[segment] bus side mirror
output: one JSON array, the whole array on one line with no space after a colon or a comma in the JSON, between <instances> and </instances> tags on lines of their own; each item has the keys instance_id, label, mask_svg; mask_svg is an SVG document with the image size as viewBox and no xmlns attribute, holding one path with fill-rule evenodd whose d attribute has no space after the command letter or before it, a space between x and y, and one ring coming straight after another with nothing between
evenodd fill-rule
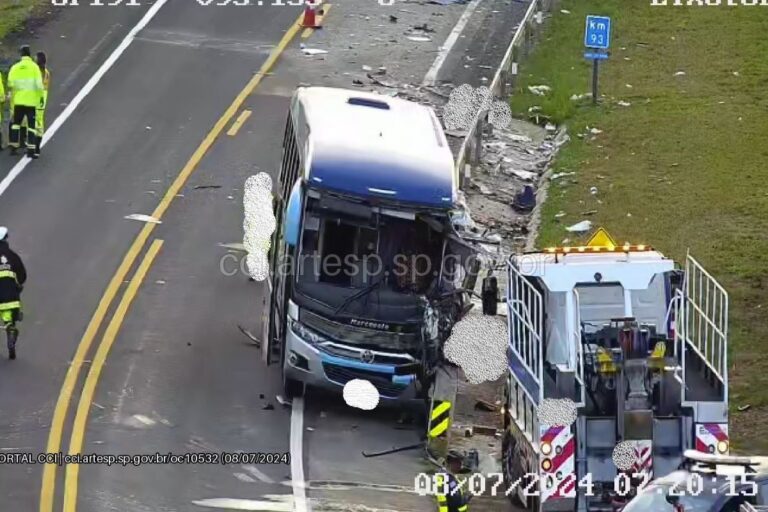
<instances>
[{"instance_id":1,"label":"bus side mirror","mask_svg":"<svg viewBox=\"0 0 768 512\"><path fill-rule=\"evenodd\" d=\"M286 209L285 220L285 241L288 246L295 247L298 245L302 208L302 199L301 179L298 179L294 185L291 191Z\"/></svg>"}]
</instances>

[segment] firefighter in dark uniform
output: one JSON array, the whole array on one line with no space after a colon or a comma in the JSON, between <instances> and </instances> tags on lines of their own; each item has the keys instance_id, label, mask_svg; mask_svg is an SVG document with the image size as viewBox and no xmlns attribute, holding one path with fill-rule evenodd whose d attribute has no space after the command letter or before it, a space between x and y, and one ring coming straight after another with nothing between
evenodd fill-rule
<instances>
[{"instance_id":1,"label":"firefighter in dark uniform","mask_svg":"<svg viewBox=\"0 0 768 512\"><path fill-rule=\"evenodd\" d=\"M8 229L0 226L0 314L6 325L8 340L9 359L16 359L15 348L18 332L16 323L22 320L21 307L21 292L27 276L25 267L20 257L10 247L8 241Z\"/></svg>"},{"instance_id":2,"label":"firefighter in dark uniform","mask_svg":"<svg viewBox=\"0 0 768 512\"><path fill-rule=\"evenodd\" d=\"M447 472L436 474L436 495L438 507L438 512L468 512L468 497L463 489L459 485L458 481L454 475L460 472L462 468L463 456L455 450L450 450L446 458Z\"/></svg>"}]
</instances>

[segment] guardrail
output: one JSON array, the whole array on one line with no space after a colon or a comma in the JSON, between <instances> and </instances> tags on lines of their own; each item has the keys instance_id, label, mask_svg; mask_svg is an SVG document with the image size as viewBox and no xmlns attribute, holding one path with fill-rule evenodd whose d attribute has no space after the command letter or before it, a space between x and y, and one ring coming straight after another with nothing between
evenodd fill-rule
<instances>
[{"instance_id":1,"label":"guardrail","mask_svg":"<svg viewBox=\"0 0 768 512\"><path fill-rule=\"evenodd\" d=\"M550 12L558 0L532 0L523 19L517 29L501 63L488 87L495 99L507 101L510 90L518 73L518 64L530 54L536 39L543 27L544 13ZM487 111L481 111L476 114L459 150L456 159L456 171L459 177L459 181L464 189L464 180L467 176L467 161L471 153L473 157L473 165L479 165L481 155L483 130L487 116Z\"/></svg>"}]
</instances>

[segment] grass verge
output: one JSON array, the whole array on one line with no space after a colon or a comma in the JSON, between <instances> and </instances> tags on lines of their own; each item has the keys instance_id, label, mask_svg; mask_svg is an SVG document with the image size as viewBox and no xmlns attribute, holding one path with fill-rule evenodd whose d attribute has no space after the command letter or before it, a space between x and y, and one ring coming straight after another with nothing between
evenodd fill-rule
<instances>
[{"instance_id":1,"label":"grass verge","mask_svg":"<svg viewBox=\"0 0 768 512\"><path fill-rule=\"evenodd\" d=\"M562 151L555 165L556 172L575 171L574 179L554 180L544 208L538 246L557 244L570 237L564 227L586 219L607 228L618 240L651 244L680 262L688 249L730 291L730 337L731 435L736 449L768 453L768 316L768 219L768 38L768 7L650 7L650 0L562 0L537 48L521 70L519 85L511 102L514 111L521 114L536 104L556 122L566 122L573 140ZM613 17L612 54L600 69L601 106L572 101L570 96L591 91L591 63L583 59L583 33L586 13ZM545 98L528 92L527 85L547 84L553 89ZM602 133L590 135L587 127L598 128ZM747 411L737 412L737 406L751 405ZM589 188L598 187L594 196Z\"/></svg>"},{"instance_id":2,"label":"grass verge","mask_svg":"<svg viewBox=\"0 0 768 512\"><path fill-rule=\"evenodd\" d=\"M46 0L0 0L0 41L13 32L23 27L26 20L35 12L36 8L46 5L50 5L50 1Z\"/></svg>"}]
</instances>

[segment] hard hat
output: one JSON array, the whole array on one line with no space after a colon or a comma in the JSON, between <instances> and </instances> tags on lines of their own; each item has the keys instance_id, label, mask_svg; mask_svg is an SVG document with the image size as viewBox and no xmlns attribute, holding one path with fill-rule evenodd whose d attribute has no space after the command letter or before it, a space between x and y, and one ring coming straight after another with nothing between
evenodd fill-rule
<instances>
[{"instance_id":1,"label":"hard hat","mask_svg":"<svg viewBox=\"0 0 768 512\"><path fill-rule=\"evenodd\" d=\"M4 226L0 226L0 241L4 240L7 238L8 232L8 228Z\"/></svg>"},{"instance_id":2,"label":"hard hat","mask_svg":"<svg viewBox=\"0 0 768 512\"><path fill-rule=\"evenodd\" d=\"M23 55L30 56L31 56L31 49L29 45L23 44L25 45L20 46L19 51L20 55L25 56Z\"/></svg>"}]
</instances>

